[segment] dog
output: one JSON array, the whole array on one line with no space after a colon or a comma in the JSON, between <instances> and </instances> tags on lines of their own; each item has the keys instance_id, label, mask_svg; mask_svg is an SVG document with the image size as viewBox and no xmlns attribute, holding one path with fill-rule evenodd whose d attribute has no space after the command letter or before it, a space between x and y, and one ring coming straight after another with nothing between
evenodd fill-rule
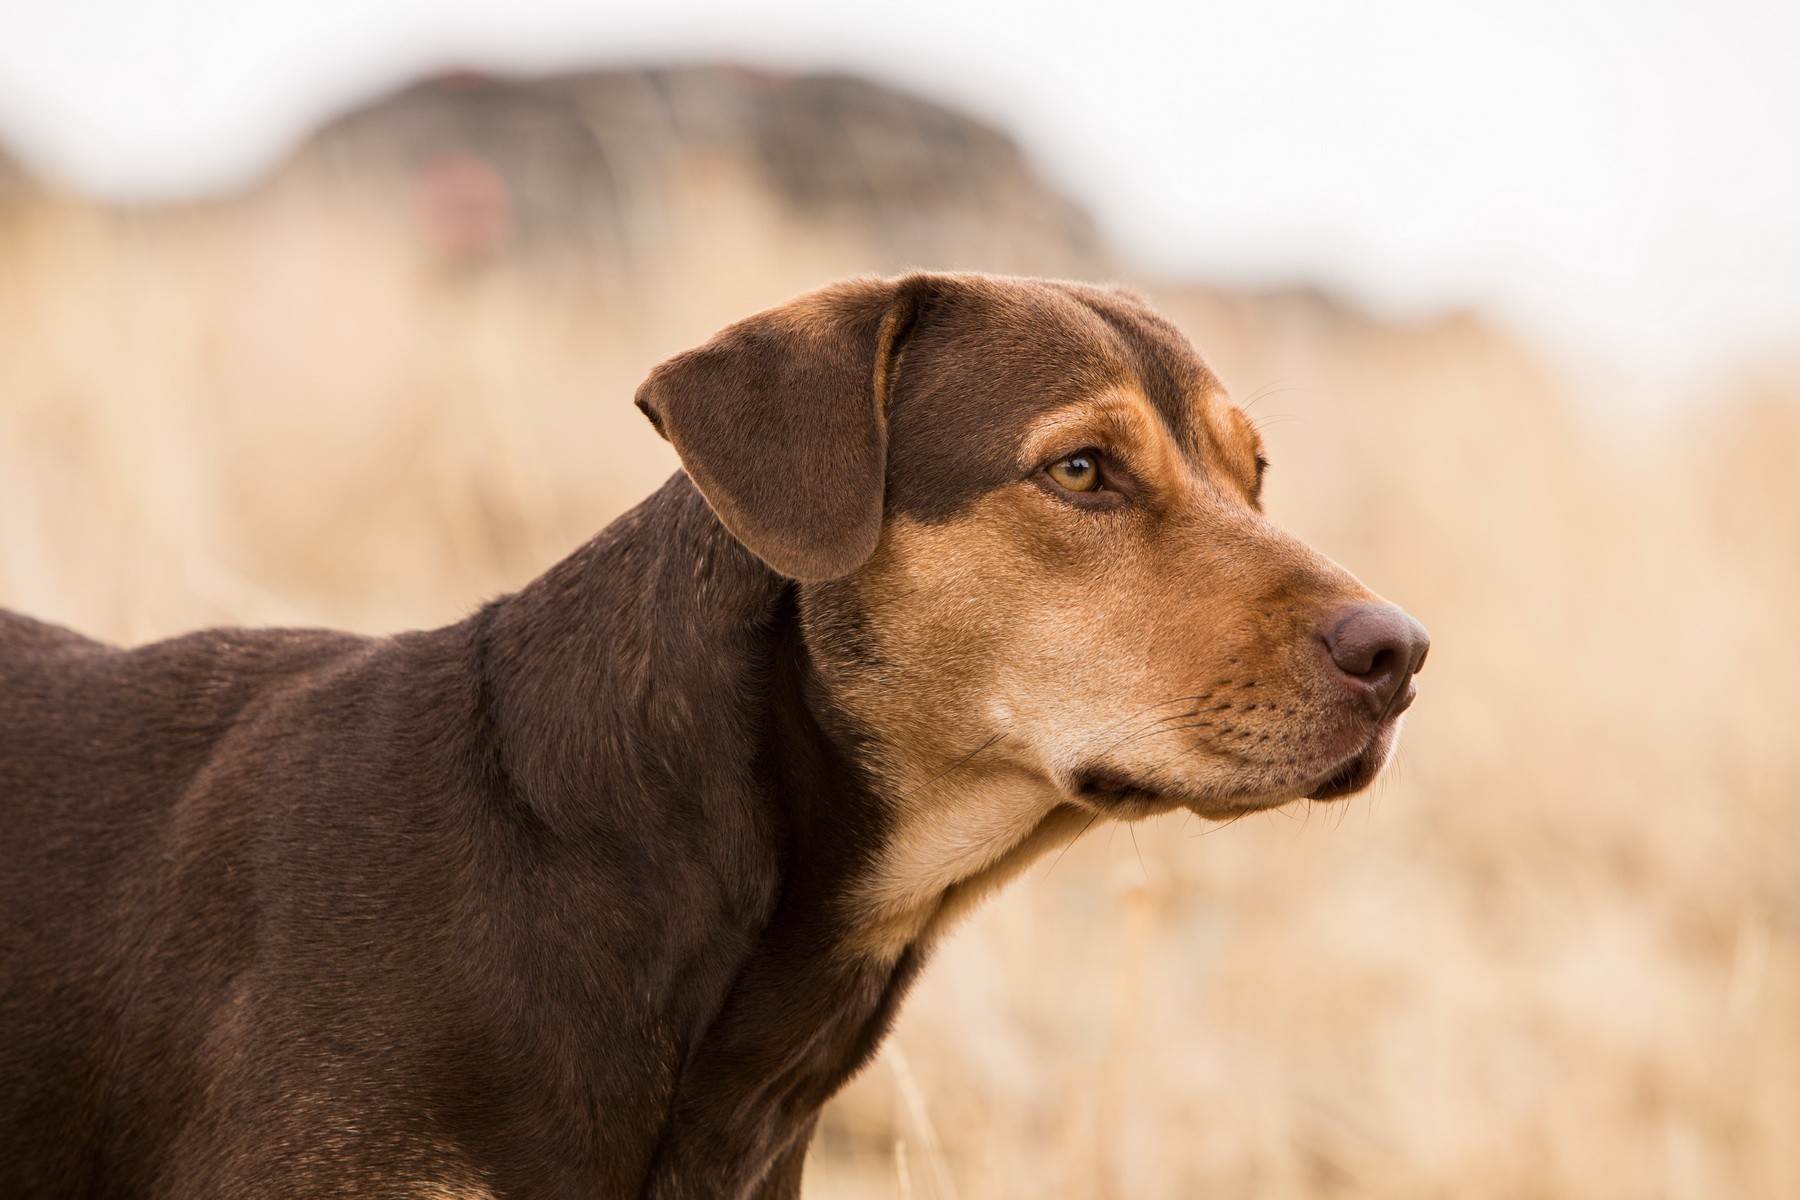
<instances>
[{"instance_id":1,"label":"dog","mask_svg":"<svg viewBox=\"0 0 1800 1200\"><path fill-rule=\"evenodd\" d=\"M1131 292L1072 283L924 273L839 283L743 321L653 370L635 399L680 457L683 471L544 576L451 627L378 639L311 630L213 630L123 651L22 616L0 612L0 1194L61 1200L287 1197L793 1199L821 1105L871 1057L935 942L985 895L1092 824L1187 809L1211 819L1362 790L1387 760L1429 644L1419 624L1264 518L1260 438L1181 333Z\"/></svg>"}]
</instances>

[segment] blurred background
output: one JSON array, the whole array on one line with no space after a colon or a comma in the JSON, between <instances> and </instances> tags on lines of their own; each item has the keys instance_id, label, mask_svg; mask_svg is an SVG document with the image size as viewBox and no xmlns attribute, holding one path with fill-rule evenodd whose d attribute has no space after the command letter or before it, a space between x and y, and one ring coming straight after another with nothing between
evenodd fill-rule
<instances>
[{"instance_id":1,"label":"blurred background","mask_svg":"<svg viewBox=\"0 0 1800 1200\"><path fill-rule=\"evenodd\" d=\"M130 644L217 622L330 624L378 633L450 621L532 578L650 490L676 464L629 403L646 368L736 318L843 275L931 266L1127 281L1177 319L1262 426L1272 449L1271 512L1429 625L1435 648L1397 765L1369 796L1209 826L1188 818L1096 832L984 909L939 954L881 1058L830 1107L807 1178L815 1199L1090 1197L1789 1198L1800 1195L1800 100L1800 11L1776 3L1264 4L727 5L401 0L0 4L0 604Z\"/></svg>"}]
</instances>

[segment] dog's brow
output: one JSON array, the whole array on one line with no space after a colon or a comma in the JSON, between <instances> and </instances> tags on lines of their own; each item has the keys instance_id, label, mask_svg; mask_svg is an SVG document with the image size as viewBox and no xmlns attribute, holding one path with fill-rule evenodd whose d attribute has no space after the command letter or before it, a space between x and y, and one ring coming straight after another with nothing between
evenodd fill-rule
<instances>
[{"instance_id":1,"label":"dog's brow","mask_svg":"<svg viewBox=\"0 0 1800 1200\"><path fill-rule=\"evenodd\" d=\"M1190 433L1203 465L1221 465L1236 464L1248 455L1238 449L1247 427L1229 395L1222 387L1210 386L1197 392L1192 403Z\"/></svg>"},{"instance_id":2,"label":"dog's brow","mask_svg":"<svg viewBox=\"0 0 1800 1200\"><path fill-rule=\"evenodd\" d=\"M1021 445L1022 465L1031 465L1050 454L1082 447L1066 444L1072 441L1092 441L1098 448L1122 451L1138 448L1150 430L1167 431L1147 400L1133 388L1112 389L1056 409L1033 423Z\"/></svg>"}]
</instances>

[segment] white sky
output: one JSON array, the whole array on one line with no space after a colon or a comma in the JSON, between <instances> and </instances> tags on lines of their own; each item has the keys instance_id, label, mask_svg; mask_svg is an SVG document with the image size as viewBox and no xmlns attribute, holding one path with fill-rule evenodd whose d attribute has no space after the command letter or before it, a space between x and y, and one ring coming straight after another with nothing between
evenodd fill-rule
<instances>
[{"instance_id":1,"label":"white sky","mask_svg":"<svg viewBox=\"0 0 1800 1200\"><path fill-rule=\"evenodd\" d=\"M1249 281L1317 280L1394 311L1474 302L1565 350L1608 355L1649 375L1693 373L1721 356L1800 344L1800 4L1792 0L1236 0L1187 3L919 0L907 5L816 0L638 0L0 0L0 136L38 168L111 196L165 196L224 186L267 164L327 112L446 63L527 69L695 58L856 69L965 106L1008 127L1136 259L1152 268Z\"/></svg>"}]
</instances>

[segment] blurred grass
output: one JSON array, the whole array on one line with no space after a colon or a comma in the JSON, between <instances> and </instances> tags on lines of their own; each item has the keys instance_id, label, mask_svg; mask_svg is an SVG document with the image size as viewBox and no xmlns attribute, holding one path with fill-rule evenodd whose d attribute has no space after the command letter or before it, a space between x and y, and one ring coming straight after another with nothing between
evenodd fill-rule
<instances>
[{"instance_id":1,"label":"blurred grass","mask_svg":"<svg viewBox=\"0 0 1800 1200\"><path fill-rule=\"evenodd\" d=\"M1660 428L1600 423L1519 347L1467 317L1389 325L1302 293L1256 296L1148 283L1264 426L1273 454L1272 513L1426 622L1435 644L1398 764L1369 797L1210 827L1188 818L1099 831L1004 895L949 942L909 1005L888 1052L830 1108L808 1178L812 1197L1133 1197L1784 1198L1800 1195L1800 859L1800 370L1773 367L1727 380ZM737 317L843 274L906 265L851 224L796 213L727 154L682 158L629 273L599 278L536 261L442 262L391 210L301 176L232 204L136 215L36 193L0 209L0 604L130 643L214 623L319 623L380 632L448 621L536 574L650 489L675 463L629 403L645 369ZM998 240L925 265L1078 271L1091 265Z\"/></svg>"}]
</instances>

